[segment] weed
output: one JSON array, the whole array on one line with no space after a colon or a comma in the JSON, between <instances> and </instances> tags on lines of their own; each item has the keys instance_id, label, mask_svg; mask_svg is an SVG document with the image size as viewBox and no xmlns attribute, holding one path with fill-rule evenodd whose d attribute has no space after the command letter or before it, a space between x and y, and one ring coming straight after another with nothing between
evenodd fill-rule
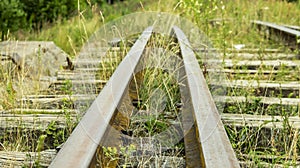
<instances>
[{"instance_id":1,"label":"weed","mask_svg":"<svg viewBox=\"0 0 300 168\"><path fill-rule=\"evenodd\" d=\"M259 48L258 55L250 59L256 59L262 62L267 59L278 59L268 57L267 48L274 48L283 50L283 46L264 38L269 35L265 32L259 33L249 22L258 19L277 23L295 25L300 24L300 17L290 17L299 15L299 3L292 4L287 1L260 0L254 1L235 0L231 1L219 1L215 0L199 1L181 0L177 3L169 0L156 2L140 2L132 0L112 6L104 6L100 9L93 10L93 18L85 18L81 16L75 17L70 20L61 22L48 29L30 34L19 32L20 39L33 40L51 40L72 56L76 55L92 33L105 22L137 9L142 5L142 10L148 10L171 11L192 20L211 40L216 48L221 48L220 58L224 61L230 57L231 50L235 44L243 44L249 49ZM300 146L299 130L291 128L289 116L300 116L299 106L284 106L280 104L270 105L264 104L261 98L257 98L258 95L267 96L265 91L250 87L245 89L235 88L228 90L228 96L246 96L246 103L227 104L224 112L229 113L279 116L283 118L283 129L276 128L267 130L263 128L266 122L259 127L254 128L247 125L238 128L230 126L225 127L236 153L241 161L252 161L249 165L255 167L273 166L278 163L287 166L296 164ZM151 136L166 129L169 125L168 117L172 119L179 118L177 104L180 104L179 84L176 80L177 74L163 69L145 68L140 77L136 76L134 80L136 92L131 98L137 102L136 107L139 111L146 111L143 115L136 113L132 117L142 122L136 124L132 123L129 130L135 130L134 136ZM72 102L66 98L63 107L68 129L62 132L54 122L47 127L47 133L34 133L24 138L20 128L13 131L3 131L7 133L0 136L2 148L20 150L36 150L30 144L37 146L32 139L46 138L53 137L55 146L61 143L72 130L72 115L67 109ZM259 81L264 80L271 82L276 80L283 81L299 81L299 67L291 68L283 64L278 67L261 65L255 73L243 73L249 68L245 66L232 68L233 72L227 76L231 80L238 79ZM0 66L0 87L5 89L0 90L1 96L0 104L5 110L15 107L16 94L11 80L14 74ZM126 55L129 44L122 41L119 53L107 55L108 61L100 63L96 78L106 80L110 77L122 58L120 55ZM173 41L159 37L155 37L159 44L150 43L148 47L165 48L171 48L171 52L175 55L179 54L178 46L172 47ZM300 92L286 93L281 89L277 91L270 91L271 95L280 99L287 97L300 98ZM112 147L105 149L105 155L113 160L120 157L117 149ZM72 95L71 82L67 80L62 89L64 93ZM119 147L125 158L130 155L131 147ZM231 58L237 61L241 59L238 53ZM161 109L170 112L169 114L163 113ZM206 60L200 60L202 66ZM298 48L293 53L299 54ZM121 9L121 13L113 9ZM47 145L40 140L40 144ZM128 8L119 8L123 5ZM163 65L164 60L160 60ZM299 38L296 43L299 44ZM271 163L271 165L264 164Z\"/></svg>"}]
</instances>

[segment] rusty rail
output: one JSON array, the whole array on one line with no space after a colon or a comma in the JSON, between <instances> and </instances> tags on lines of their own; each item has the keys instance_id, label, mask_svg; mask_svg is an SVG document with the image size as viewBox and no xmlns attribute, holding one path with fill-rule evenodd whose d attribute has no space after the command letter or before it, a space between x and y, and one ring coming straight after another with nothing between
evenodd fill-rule
<instances>
[{"instance_id":1,"label":"rusty rail","mask_svg":"<svg viewBox=\"0 0 300 168\"><path fill-rule=\"evenodd\" d=\"M186 100L190 100L190 104L184 104L183 113L187 113L183 117L186 122L183 125L185 136L189 136L193 138L185 141L186 151L186 157L187 167L239 167L239 163L232 148L209 90L204 77L189 43L183 32L177 27L173 27L172 35L176 38L179 44L184 65L185 79L183 82L187 85L179 90L184 89L187 97ZM100 143L103 139L111 121L116 112L120 102L123 97L138 64L145 49L146 44L150 38L152 31L152 26L144 31L140 37L132 47L128 54L120 64L106 85L86 113L49 167L90 167L95 158L95 154ZM185 126L188 122L196 123L190 128Z\"/></svg>"},{"instance_id":2,"label":"rusty rail","mask_svg":"<svg viewBox=\"0 0 300 168\"><path fill-rule=\"evenodd\" d=\"M227 136L223 125L217 109L207 86L206 81L200 68L197 60L192 50L188 40L182 31L178 27L174 27L173 29L179 43L183 60L185 66L185 70L190 98L192 102L192 106L191 110L193 114L197 129L198 140L199 148L201 152L202 167L239 167L239 164L237 160L234 152L232 148L229 140Z\"/></svg>"},{"instance_id":3,"label":"rusty rail","mask_svg":"<svg viewBox=\"0 0 300 168\"><path fill-rule=\"evenodd\" d=\"M152 31L152 27L148 27L143 33L129 52L124 60L119 66L108 82L86 113L80 122L66 142L50 166L51 167L88 167L92 161L98 145L101 140L118 105L119 100L121 100L124 91L131 79L134 72L134 70L138 63L143 52L143 50L147 42L150 37ZM87 153L87 149L89 150Z\"/></svg>"}]
</instances>

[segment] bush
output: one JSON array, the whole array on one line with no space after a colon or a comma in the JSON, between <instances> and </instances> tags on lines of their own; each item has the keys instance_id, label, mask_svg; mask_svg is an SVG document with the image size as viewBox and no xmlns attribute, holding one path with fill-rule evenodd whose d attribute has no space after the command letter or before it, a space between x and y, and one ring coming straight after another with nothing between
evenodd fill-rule
<instances>
[{"instance_id":1,"label":"bush","mask_svg":"<svg viewBox=\"0 0 300 168\"><path fill-rule=\"evenodd\" d=\"M87 9L88 12L85 12L85 14L91 14L90 6L103 4L103 0L79 0L81 1L75 0L0 0L0 28L2 35L2 40L4 40L5 35L9 30L12 32L17 30L21 28L27 28L37 30L41 29L44 23L52 23L58 20L63 20L73 16L77 14L78 8L78 1L79 3L81 11Z\"/></svg>"},{"instance_id":2,"label":"bush","mask_svg":"<svg viewBox=\"0 0 300 168\"><path fill-rule=\"evenodd\" d=\"M7 31L13 31L11 32L18 30L19 28L23 28L26 27L26 14L23 9L24 9L24 7L22 3L21 4L19 0L1 0L0 5L0 23L1 39L3 40L5 39L5 35L9 32Z\"/></svg>"},{"instance_id":3,"label":"bush","mask_svg":"<svg viewBox=\"0 0 300 168\"><path fill-rule=\"evenodd\" d=\"M21 0L21 2L25 5L24 10L27 14L27 20L30 28L36 29L40 29L42 27L43 23L49 22L51 23L55 21L60 18L67 18L74 11L76 11L77 5L77 1L75 0Z\"/></svg>"}]
</instances>

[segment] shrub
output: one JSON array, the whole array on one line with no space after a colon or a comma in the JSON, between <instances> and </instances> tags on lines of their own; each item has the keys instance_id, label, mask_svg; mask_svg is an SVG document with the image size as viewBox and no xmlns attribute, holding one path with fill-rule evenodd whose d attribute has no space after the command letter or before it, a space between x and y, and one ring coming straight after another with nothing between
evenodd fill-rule
<instances>
[{"instance_id":1,"label":"shrub","mask_svg":"<svg viewBox=\"0 0 300 168\"><path fill-rule=\"evenodd\" d=\"M23 28L26 27L26 14L23 9L24 9L24 7L22 3L21 4L19 0L1 0L0 5L0 26L1 36L2 42L5 38L5 36L9 31L13 31L11 32L18 30L19 28Z\"/></svg>"}]
</instances>

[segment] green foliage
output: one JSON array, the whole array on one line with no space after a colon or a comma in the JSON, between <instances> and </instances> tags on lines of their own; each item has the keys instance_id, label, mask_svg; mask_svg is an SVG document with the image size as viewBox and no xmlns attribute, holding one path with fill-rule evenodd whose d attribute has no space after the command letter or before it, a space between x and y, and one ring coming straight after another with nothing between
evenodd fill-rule
<instances>
[{"instance_id":1,"label":"green foliage","mask_svg":"<svg viewBox=\"0 0 300 168\"><path fill-rule=\"evenodd\" d=\"M23 5L19 0L1 0L0 3L0 30L2 35L1 39L4 40L6 34L10 31L15 31L19 29L19 28L23 28L26 24L25 20L26 14L23 9L24 6Z\"/></svg>"},{"instance_id":2,"label":"green foliage","mask_svg":"<svg viewBox=\"0 0 300 168\"><path fill-rule=\"evenodd\" d=\"M99 0L95 0L91 2L89 1L66 0L65 0L21 0L21 2L25 5L24 10L27 14L27 20L29 23L31 28L38 29L42 28L43 23L51 22L49 23L51 23L56 21L60 19L66 19L76 14L79 9L81 10L85 10L89 5L95 5L96 3L100 3L100 1Z\"/></svg>"},{"instance_id":3,"label":"green foliage","mask_svg":"<svg viewBox=\"0 0 300 168\"><path fill-rule=\"evenodd\" d=\"M23 0L0 0L0 28L2 35L2 41L9 30L10 31L13 32L24 28L28 29L28 28L36 30L40 30L45 23L53 23L57 21L67 19L71 17L76 15L80 11L85 11L84 14L91 17L92 10L91 6L98 6L103 4L103 0L88 0L86 1L80 0Z\"/></svg>"},{"instance_id":4,"label":"green foliage","mask_svg":"<svg viewBox=\"0 0 300 168\"><path fill-rule=\"evenodd\" d=\"M53 145L55 147L59 146L61 144L65 141L66 137L67 136L70 136L66 134L64 129L59 129L59 126L57 122L53 121L48 125L48 126L45 132L47 134L41 135L44 136L46 138L47 136L48 140L47 143L51 145L51 146Z\"/></svg>"}]
</instances>

